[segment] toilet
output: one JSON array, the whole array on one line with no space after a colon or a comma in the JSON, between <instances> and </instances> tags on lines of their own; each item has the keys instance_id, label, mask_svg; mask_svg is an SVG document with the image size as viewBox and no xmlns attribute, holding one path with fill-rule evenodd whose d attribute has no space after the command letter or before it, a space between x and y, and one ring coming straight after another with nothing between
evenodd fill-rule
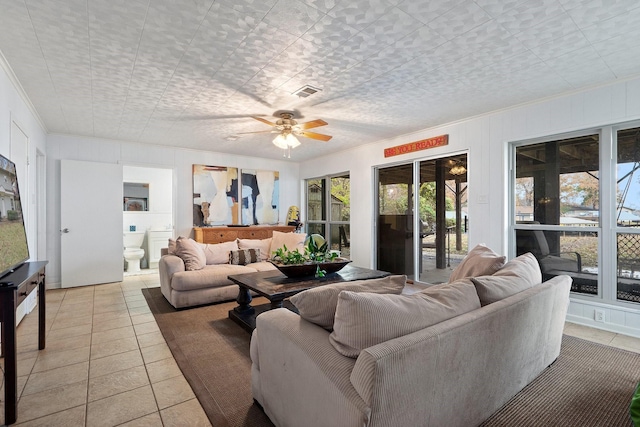
<instances>
[{"instance_id":1,"label":"toilet","mask_svg":"<svg viewBox=\"0 0 640 427\"><path fill-rule=\"evenodd\" d=\"M144 241L145 232L124 232L123 240L124 248L124 258L127 262L126 272L135 272L140 271L140 260L145 256L145 251L141 247Z\"/></svg>"}]
</instances>

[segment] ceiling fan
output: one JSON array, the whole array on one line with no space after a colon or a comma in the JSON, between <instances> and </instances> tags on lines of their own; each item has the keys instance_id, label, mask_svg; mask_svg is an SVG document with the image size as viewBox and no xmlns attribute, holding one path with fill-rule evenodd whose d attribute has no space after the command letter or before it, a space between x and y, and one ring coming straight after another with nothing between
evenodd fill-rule
<instances>
[{"instance_id":1,"label":"ceiling fan","mask_svg":"<svg viewBox=\"0 0 640 427\"><path fill-rule=\"evenodd\" d=\"M326 142L330 140L332 136L306 131L309 129L327 125L328 123L321 119L319 119L303 123L299 123L293 118L294 112L279 112L281 118L274 122L253 115L252 118L272 127L270 130L251 132L244 132L238 134L271 133L279 133L273 141L274 145L285 150L285 157L288 149L290 155L290 150L300 145L300 143L296 137L301 136Z\"/></svg>"}]
</instances>

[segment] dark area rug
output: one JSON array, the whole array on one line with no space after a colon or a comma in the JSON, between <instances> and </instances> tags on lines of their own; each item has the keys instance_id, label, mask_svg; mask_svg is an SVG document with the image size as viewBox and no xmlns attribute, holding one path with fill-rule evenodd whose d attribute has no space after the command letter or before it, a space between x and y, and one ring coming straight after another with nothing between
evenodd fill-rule
<instances>
[{"instance_id":1,"label":"dark area rug","mask_svg":"<svg viewBox=\"0 0 640 427\"><path fill-rule=\"evenodd\" d=\"M557 361L482 425L484 427L507 426L582 426L632 426L629 416L629 404L636 385L640 379L640 354L617 349L564 335L561 354ZM251 393L251 363L249 353L250 335L227 317L235 302L224 303L176 311L161 294L160 287L142 290L152 312L179 366L214 426L273 426L265 414L253 401Z\"/></svg>"},{"instance_id":2,"label":"dark area rug","mask_svg":"<svg viewBox=\"0 0 640 427\"><path fill-rule=\"evenodd\" d=\"M214 427L241 426L274 427L259 406L254 403L251 390L251 364L249 352L250 334L228 318L228 311L237 305L236 301L188 309L176 310L167 301L161 293L160 288L150 288L141 290L177 363L193 390ZM256 303L260 303L260 299L255 298Z\"/></svg>"}]
</instances>

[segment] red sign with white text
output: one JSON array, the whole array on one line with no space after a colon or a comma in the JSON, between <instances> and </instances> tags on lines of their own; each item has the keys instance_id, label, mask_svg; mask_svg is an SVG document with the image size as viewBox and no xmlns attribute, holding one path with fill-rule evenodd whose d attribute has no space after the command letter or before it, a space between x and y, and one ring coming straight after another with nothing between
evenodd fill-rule
<instances>
[{"instance_id":1,"label":"red sign with white text","mask_svg":"<svg viewBox=\"0 0 640 427\"><path fill-rule=\"evenodd\" d=\"M418 151L442 146L448 145L448 134L443 135L418 141L400 145L384 149L384 157L389 157Z\"/></svg>"}]
</instances>

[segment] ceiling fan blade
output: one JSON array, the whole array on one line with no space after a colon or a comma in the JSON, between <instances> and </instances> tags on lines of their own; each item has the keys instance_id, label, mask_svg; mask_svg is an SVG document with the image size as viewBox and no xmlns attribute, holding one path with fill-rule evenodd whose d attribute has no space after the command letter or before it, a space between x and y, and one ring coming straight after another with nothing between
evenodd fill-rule
<instances>
[{"instance_id":1,"label":"ceiling fan blade","mask_svg":"<svg viewBox=\"0 0 640 427\"><path fill-rule=\"evenodd\" d=\"M328 141L333 137L331 136L317 133L313 132L308 132L304 131L299 133L300 136L302 136L313 139L324 141Z\"/></svg>"},{"instance_id":2,"label":"ceiling fan blade","mask_svg":"<svg viewBox=\"0 0 640 427\"><path fill-rule=\"evenodd\" d=\"M245 132L239 132L235 133L236 135L247 134L251 134L268 133L278 133L278 131L276 130L265 130L263 131Z\"/></svg>"},{"instance_id":3,"label":"ceiling fan blade","mask_svg":"<svg viewBox=\"0 0 640 427\"><path fill-rule=\"evenodd\" d=\"M270 126L276 126L276 123L269 121L260 117L254 116L252 116L252 118L266 124Z\"/></svg>"},{"instance_id":4,"label":"ceiling fan blade","mask_svg":"<svg viewBox=\"0 0 640 427\"><path fill-rule=\"evenodd\" d=\"M296 125L302 130L309 129L313 128L327 125L328 123L321 119L317 119L319 120L315 120L303 123Z\"/></svg>"}]
</instances>

